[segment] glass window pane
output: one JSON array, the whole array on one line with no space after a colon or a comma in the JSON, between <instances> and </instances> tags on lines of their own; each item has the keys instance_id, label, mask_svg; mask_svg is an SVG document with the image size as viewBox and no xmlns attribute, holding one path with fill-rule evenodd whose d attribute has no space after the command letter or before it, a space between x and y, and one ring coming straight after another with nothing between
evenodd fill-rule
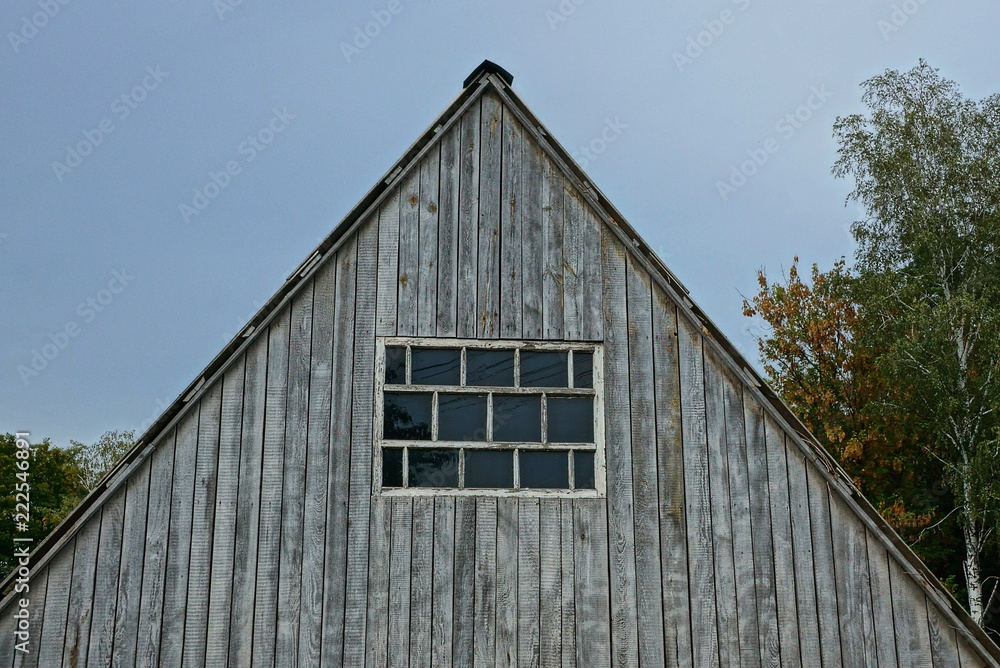
<instances>
[{"instance_id":1,"label":"glass window pane","mask_svg":"<svg viewBox=\"0 0 1000 668\"><path fill-rule=\"evenodd\" d=\"M505 395L493 394L493 440L504 442L541 442L541 396Z\"/></svg>"},{"instance_id":2,"label":"glass window pane","mask_svg":"<svg viewBox=\"0 0 1000 668\"><path fill-rule=\"evenodd\" d=\"M574 378L574 388L593 388L593 354L590 352L579 352L575 351L573 354Z\"/></svg>"},{"instance_id":3,"label":"glass window pane","mask_svg":"<svg viewBox=\"0 0 1000 668\"><path fill-rule=\"evenodd\" d=\"M460 349L431 349L411 348L411 384L460 385Z\"/></svg>"},{"instance_id":4,"label":"glass window pane","mask_svg":"<svg viewBox=\"0 0 1000 668\"><path fill-rule=\"evenodd\" d=\"M386 393L384 399L384 424L383 431L385 439L424 440L431 440L431 425L432 393Z\"/></svg>"},{"instance_id":5,"label":"glass window pane","mask_svg":"<svg viewBox=\"0 0 1000 668\"><path fill-rule=\"evenodd\" d=\"M386 347L386 357L385 384L405 384L406 380L406 351L405 347Z\"/></svg>"},{"instance_id":6,"label":"glass window pane","mask_svg":"<svg viewBox=\"0 0 1000 668\"><path fill-rule=\"evenodd\" d=\"M383 472L382 487L403 487L403 449L399 448L385 448L383 451Z\"/></svg>"},{"instance_id":7,"label":"glass window pane","mask_svg":"<svg viewBox=\"0 0 1000 668\"><path fill-rule=\"evenodd\" d=\"M520 351L520 386L525 387L568 387L568 353L555 351Z\"/></svg>"},{"instance_id":8,"label":"glass window pane","mask_svg":"<svg viewBox=\"0 0 1000 668\"><path fill-rule=\"evenodd\" d=\"M548 415L547 419L548 429L548 442L563 443L594 442L593 397L553 397L549 396L547 400Z\"/></svg>"},{"instance_id":9,"label":"glass window pane","mask_svg":"<svg viewBox=\"0 0 1000 668\"><path fill-rule=\"evenodd\" d=\"M454 449L428 449L411 447L408 451L408 479L409 487L433 487L454 488L458 486L458 459L459 451Z\"/></svg>"},{"instance_id":10,"label":"glass window pane","mask_svg":"<svg viewBox=\"0 0 1000 668\"><path fill-rule=\"evenodd\" d=\"M487 441L487 395L455 394L442 394L438 396L439 405L438 422L438 440L461 441Z\"/></svg>"},{"instance_id":11,"label":"glass window pane","mask_svg":"<svg viewBox=\"0 0 1000 668\"><path fill-rule=\"evenodd\" d=\"M564 451L527 451L521 450L519 454L520 464L520 488L536 488L565 489L569 488L568 471L568 453Z\"/></svg>"},{"instance_id":12,"label":"glass window pane","mask_svg":"<svg viewBox=\"0 0 1000 668\"><path fill-rule=\"evenodd\" d=\"M469 450L465 450L465 488L513 488L513 451Z\"/></svg>"},{"instance_id":13,"label":"glass window pane","mask_svg":"<svg viewBox=\"0 0 1000 668\"><path fill-rule=\"evenodd\" d=\"M514 383L514 351L479 350L470 348L466 350L467 359L466 386L503 386L512 387Z\"/></svg>"},{"instance_id":14,"label":"glass window pane","mask_svg":"<svg viewBox=\"0 0 1000 668\"><path fill-rule=\"evenodd\" d=\"M595 489L595 460L593 452L575 451L573 455L574 463L574 483L575 489Z\"/></svg>"}]
</instances>

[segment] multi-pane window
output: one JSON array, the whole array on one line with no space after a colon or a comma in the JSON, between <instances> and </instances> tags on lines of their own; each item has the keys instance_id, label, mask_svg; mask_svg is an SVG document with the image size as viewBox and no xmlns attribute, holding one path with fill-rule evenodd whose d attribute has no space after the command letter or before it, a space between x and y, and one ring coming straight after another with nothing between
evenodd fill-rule
<instances>
[{"instance_id":1,"label":"multi-pane window","mask_svg":"<svg viewBox=\"0 0 1000 668\"><path fill-rule=\"evenodd\" d=\"M382 493L404 493L408 490L435 490L442 493L603 496L603 408L601 390L602 348L599 344L387 338L378 340L376 428L377 447L375 488Z\"/></svg>"}]
</instances>

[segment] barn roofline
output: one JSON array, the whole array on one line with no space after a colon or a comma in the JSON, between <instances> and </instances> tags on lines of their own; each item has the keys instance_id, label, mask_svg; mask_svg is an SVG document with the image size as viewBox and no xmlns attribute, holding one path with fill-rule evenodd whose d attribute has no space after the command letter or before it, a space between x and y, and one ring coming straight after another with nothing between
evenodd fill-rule
<instances>
[{"instance_id":1,"label":"barn roofline","mask_svg":"<svg viewBox=\"0 0 1000 668\"><path fill-rule=\"evenodd\" d=\"M61 547L71 540L89 517L103 505L153 451L156 440L176 425L189 405L247 348L254 332L266 325L291 297L378 206L381 200L471 103L488 91L497 94L586 200L663 289L667 291L687 318L700 328L717 354L790 436L831 485L900 562L910 567L906 571L981 654L1000 664L1000 649L860 492L851 479L708 316L689 297L685 287L594 184L561 145L547 131L510 87L514 76L487 59L465 79L461 93L304 260L234 338L223 348L137 441L135 445L72 512L35 548L30 557L32 575L45 566ZM0 584L0 612L10 604L16 572L12 572Z\"/></svg>"}]
</instances>

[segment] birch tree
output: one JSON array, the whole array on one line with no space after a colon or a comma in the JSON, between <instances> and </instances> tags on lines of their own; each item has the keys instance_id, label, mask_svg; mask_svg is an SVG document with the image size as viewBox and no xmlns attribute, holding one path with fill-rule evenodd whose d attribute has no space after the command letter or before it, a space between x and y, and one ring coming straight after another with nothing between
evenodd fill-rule
<instances>
[{"instance_id":1,"label":"birch tree","mask_svg":"<svg viewBox=\"0 0 1000 668\"><path fill-rule=\"evenodd\" d=\"M996 590L996 579L984 576L980 562L995 536L1000 491L1000 95L977 102L964 97L956 84L922 61L908 73L891 70L862 83L866 113L837 118L833 133L839 147L833 174L855 181L849 200L858 201L867 214L851 228L857 243L855 297L861 306L862 331L872 338L869 348L882 351L876 361L886 377L909 390L894 398L897 409L913 415L920 426L922 447L941 463L956 501L964 541L964 568L970 613L980 624ZM993 579L991 595L983 596L986 581Z\"/></svg>"}]
</instances>

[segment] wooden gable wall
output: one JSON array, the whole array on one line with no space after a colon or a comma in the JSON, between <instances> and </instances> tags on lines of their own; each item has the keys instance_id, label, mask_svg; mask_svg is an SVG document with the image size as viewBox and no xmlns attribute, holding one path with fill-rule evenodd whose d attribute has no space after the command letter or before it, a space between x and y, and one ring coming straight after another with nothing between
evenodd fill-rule
<instances>
[{"instance_id":1,"label":"wooden gable wall","mask_svg":"<svg viewBox=\"0 0 1000 668\"><path fill-rule=\"evenodd\" d=\"M940 606L779 423L698 324L599 216L499 93L490 87L448 125L355 232L333 250L215 380L210 381L122 486L65 541L32 579L32 654L14 656L12 604L0 613L0 666L445 665L634 666L641 665L988 666ZM429 497L371 496L374 337L401 336L604 341L608 499Z\"/></svg>"}]
</instances>

